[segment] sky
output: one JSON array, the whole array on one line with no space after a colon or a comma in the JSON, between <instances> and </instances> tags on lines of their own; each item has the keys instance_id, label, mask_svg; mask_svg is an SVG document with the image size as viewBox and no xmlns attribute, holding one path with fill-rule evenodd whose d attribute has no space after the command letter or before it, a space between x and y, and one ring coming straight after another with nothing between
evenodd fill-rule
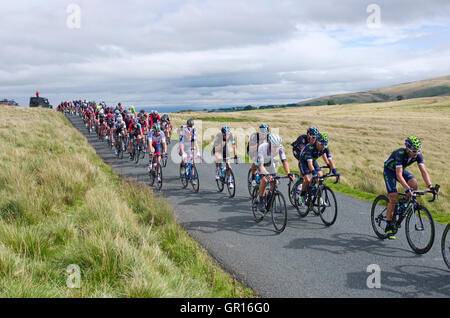
<instances>
[{"instance_id":1,"label":"sky","mask_svg":"<svg viewBox=\"0 0 450 318\"><path fill-rule=\"evenodd\" d=\"M285 104L328 95L377 88L450 74L450 0L324 0L318 1L282 0L151 0L106 1L88 0L2 0L0 4L1 19L0 44L0 98L15 99L20 105L26 105L37 90L55 106L62 100L85 99L101 101L114 105L121 101L123 105L151 106L162 110L166 107L205 108L250 105Z\"/></svg>"}]
</instances>

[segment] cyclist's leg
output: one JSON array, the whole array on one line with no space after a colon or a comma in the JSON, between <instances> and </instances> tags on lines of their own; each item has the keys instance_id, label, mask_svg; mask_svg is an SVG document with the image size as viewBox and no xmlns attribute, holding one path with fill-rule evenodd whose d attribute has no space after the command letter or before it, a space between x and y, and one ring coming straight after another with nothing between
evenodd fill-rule
<instances>
[{"instance_id":1,"label":"cyclist's leg","mask_svg":"<svg viewBox=\"0 0 450 318\"><path fill-rule=\"evenodd\" d=\"M405 168L403 171L403 177L408 184L410 188L411 188L414 190L418 190L418 183L414 176L408 171Z\"/></svg>"},{"instance_id":2,"label":"cyclist's leg","mask_svg":"<svg viewBox=\"0 0 450 318\"><path fill-rule=\"evenodd\" d=\"M395 207L398 201L399 196L397 191L396 184L397 181L395 176L395 172L385 169L384 170L384 178L386 187L388 194L389 200L386 212L386 223L385 233L389 239L395 239L393 231L393 219L394 215Z\"/></svg>"}]
</instances>

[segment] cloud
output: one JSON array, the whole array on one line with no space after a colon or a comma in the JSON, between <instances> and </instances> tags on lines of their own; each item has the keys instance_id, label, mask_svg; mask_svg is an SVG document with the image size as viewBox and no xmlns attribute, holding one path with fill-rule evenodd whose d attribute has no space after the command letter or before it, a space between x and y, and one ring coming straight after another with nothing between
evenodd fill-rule
<instances>
[{"instance_id":1,"label":"cloud","mask_svg":"<svg viewBox=\"0 0 450 318\"><path fill-rule=\"evenodd\" d=\"M254 104L286 103L333 93L355 91L448 74L450 70L449 27L450 5L449 1L376 1L381 10L381 27L374 29L368 28L366 21L369 14L366 10L368 3L354 0L345 2L332 0L324 1L214 0L168 1L63 1L40 1L0 2L3 29L0 35L0 94L26 104L30 95L39 90L54 103L67 99L89 97L113 103L120 101L137 105L171 106L176 105L207 107ZM68 4L77 3L81 9L81 29L69 29L66 25Z\"/></svg>"}]
</instances>

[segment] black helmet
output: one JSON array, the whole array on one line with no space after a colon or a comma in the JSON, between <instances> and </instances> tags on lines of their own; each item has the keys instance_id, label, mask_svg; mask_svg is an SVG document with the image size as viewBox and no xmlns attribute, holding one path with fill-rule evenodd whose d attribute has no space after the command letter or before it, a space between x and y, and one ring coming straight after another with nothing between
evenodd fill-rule
<instances>
[{"instance_id":1,"label":"black helmet","mask_svg":"<svg viewBox=\"0 0 450 318\"><path fill-rule=\"evenodd\" d=\"M189 127L193 127L194 125L194 121L192 119L188 119L190 120L187 120L187 126Z\"/></svg>"}]
</instances>

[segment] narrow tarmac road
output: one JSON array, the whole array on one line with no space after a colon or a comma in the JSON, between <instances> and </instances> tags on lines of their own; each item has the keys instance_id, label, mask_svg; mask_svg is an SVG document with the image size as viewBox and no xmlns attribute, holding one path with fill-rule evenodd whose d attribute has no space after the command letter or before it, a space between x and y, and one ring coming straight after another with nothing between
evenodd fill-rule
<instances>
[{"instance_id":1,"label":"narrow tarmac road","mask_svg":"<svg viewBox=\"0 0 450 318\"><path fill-rule=\"evenodd\" d=\"M253 219L246 183L249 164L233 165L237 186L236 197L229 199L226 192L218 193L215 181L215 167L210 164L197 164L201 183L199 193L194 193L190 187L182 189L179 177L178 157L173 155L164 169L164 182L161 193L174 208L178 222L228 271L234 274L263 297L446 297L450 297L450 274L443 261L440 250L440 243L444 225L436 223L436 237L432 248L426 255L416 255L409 247L403 229L399 230L396 241L380 240L375 236L370 223L370 213L371 203L337 193L338 215L336 223L330 227L324 226L319 217L310 215L302 219L288 202L286 180L282 180L281 190L285 196L288 206L288 222L285 231L280 234L275 233L269 216L258 224ZM147 165L148 157L136 164L130 161L127 154L123 160L117 159L112 151L93 134L88 134L81 118L74 116L67 116L73 125L83 134L95 149L100 157L120 175L148 183ZM375 274L371 268L379 268L380 288L369 288ZM174 141L169 148L170 156L175 145Z\"/></svg>"}]
</instances>

